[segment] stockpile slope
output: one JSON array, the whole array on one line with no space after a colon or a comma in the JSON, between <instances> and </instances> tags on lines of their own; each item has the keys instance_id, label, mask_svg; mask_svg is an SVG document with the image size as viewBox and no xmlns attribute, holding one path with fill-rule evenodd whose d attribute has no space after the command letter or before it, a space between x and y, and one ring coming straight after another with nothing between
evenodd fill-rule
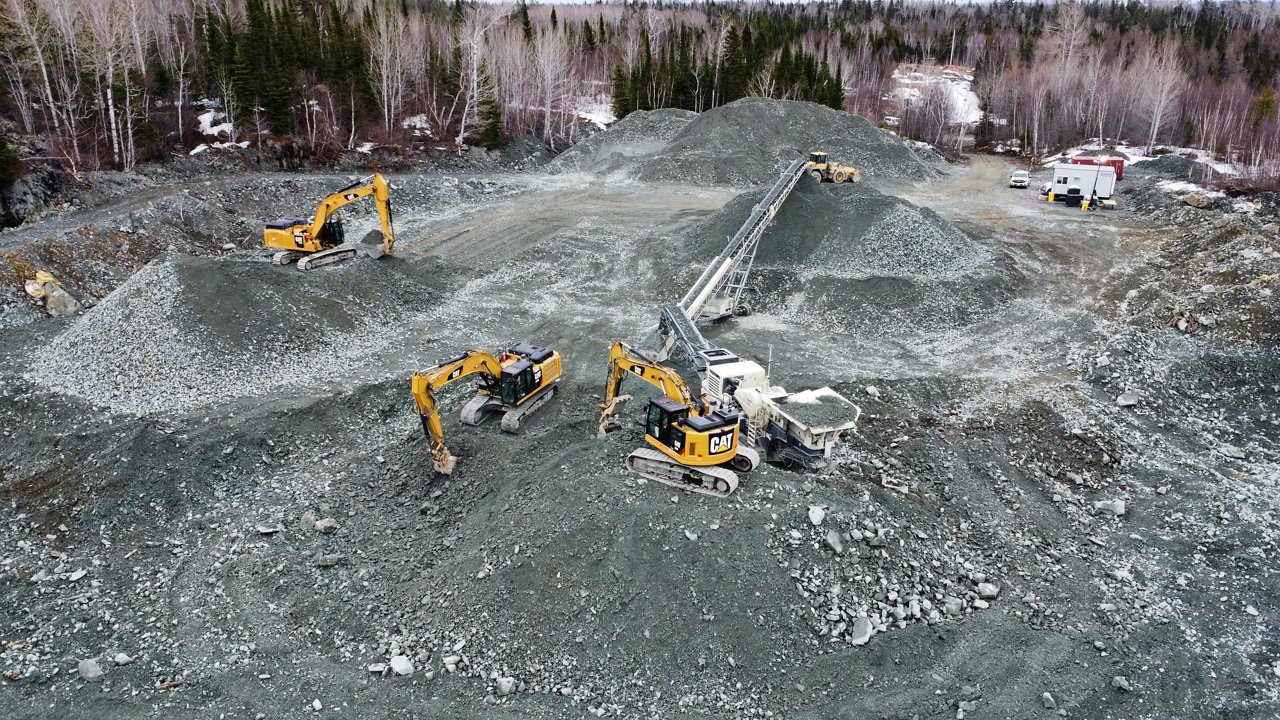
<instances>
[{"instance_id":1,"label":"stockpile slope","mask_svg":"<svg viewBox=\"0 0 1280 720\"><path fill-rule=\"evenodd\" d=\"M580 172L607 173L630 168L644 158L652 156L666 146L697 114L690 111L675 109L662 109L651 111L637 111L628 115L612 127L572 146L547 166L549 172Z\"/></svg>"},{"instance_id":2,"label":"stockpile slope","mask_svg":"<svg viewBox=\"0 0 1280 720\"><path fill-rule=\"evenodd\" d=\"M748 98L702 113L685 125L665 147L640 165L636 176L641 180L713 185L748 186L772 182L787 163L816 149L827 151L833 160L857 167L867 179L879 181L919 181L937 177L939 165L932 152L920 154L896 136L875 127L866 119L814 103Z\"/></svg>"},{"instance_id":3,"label":"stockpile slope","mask_svg":"<svg viewBox=\"0 0 1280 720\"><path fill-rule=\"evenodd\" d=\"M150 263L54 339L27 375L40 385L128 413L182 412L233 398L259 396L273 389L319 379L349 365L366 362L392 346L394 325L407 313L399 308L430 305L424 284L391 269L392 262L361 260L304 274L290 267L276 267L261 259L215 260L169 254Z\"/></svg>"},{"instance_id":4,"label":"stockpile slope","mask_svg":"<svg viewBox=\"0 0 1280 720\"><path fill-rule=\"evenodd\" d=\"M1023 284L993 239L967 234L928 209L883 194L863 184L834 186L803 179L761 239L750 281L756 292L749 300L754 311L777 316L794 325L822 331L887 335L902 331L925 331L956 327L974 322L1019 292ZM690 284L738 227L762 193L752 192L740 196L691 231L672 256L685 265L673 264L670 271L684 284Z\"/></svg>"}]
</instances>

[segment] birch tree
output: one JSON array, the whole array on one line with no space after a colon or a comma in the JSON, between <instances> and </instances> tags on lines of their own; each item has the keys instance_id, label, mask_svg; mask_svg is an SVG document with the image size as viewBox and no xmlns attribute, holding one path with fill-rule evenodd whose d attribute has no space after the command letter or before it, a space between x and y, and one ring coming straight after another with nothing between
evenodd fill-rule
<instances>
[{"instance_id":1,"label":"birch tree","mask_svg":"<svg viewBox=\"0 0 1280 720\"><path fill-rule=\"evenodd\" d=\"M367 66L376 101L381 110L384 133L390 138L395 123L403 108L410 60L410 32L404 17L395 4L383 3L374 8L372 22L366 35L368 50Z\"/></svg>"},{"instance_id":2,"label":"birch tree","mask_svg":"<svg viewBox=\"0 0 1280 720\"><path fill-rule=\"evenodd\" d=\"M456 44L461 62L459 70L461 111L456 142L459 146L463 145L469 128L475 123L476 112L483 93L493 91L482 71L488 34L497 23L501 15L501 9L491 5L474 5L467 8L462 22L457 29Z\"/></svg>"},{"instance_id":3,"label":"birch tree","mask_svg":"<svg viewBox=\"0 0 1280 720\"><path fill-rule=\"evenodd\" d=\"M1147 150L1149 155L1154 148L1159 132L1167 120L1167 112L1184 80L1184 76L1176 45L1171 40L1163 43L1158 47L1148 49L1141 63L1143 80L1150 118Z\"/></svg>"}]
</instances>

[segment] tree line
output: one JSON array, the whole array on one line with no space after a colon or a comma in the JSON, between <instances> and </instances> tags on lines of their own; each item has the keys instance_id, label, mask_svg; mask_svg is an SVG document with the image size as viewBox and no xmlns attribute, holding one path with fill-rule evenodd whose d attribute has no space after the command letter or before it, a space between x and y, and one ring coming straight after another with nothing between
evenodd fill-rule
<instances>
[{"instance_id":1,"label":"tree line","mask_svg":"<svg viewBox=\"0 0 1280 720\"><path fill-rule=\"evenodd\" d=\"M196 133L196 114L214 110L231 139L266 147L292 143L323 159L367 142L495 145L529 132L558 149L576 140L581 112L609 107L618 118L633 111L673 106L702 112L749 95L808 100L882 119L896 115L902 133L937 143L957 142L975 132L980 142L1016 140L1028 153L1040 153L1089 137L1126 139L1133 143L1199 146L1260 173L1280 174L1280 120L1276 101L1280 30L1273 4L1150 4L1136 1L955 3L860 0L808 4L632 3L555 5L416 0L0 0L0 53L4 109L23 132L47 135L52 153L71 167L127 167L211 140ZM953 65L969 68L985 114L976 128L958 126L953 100L940 86L931 86L905 104L893 96L895 69Z\"/></svg>"}]
</instances>

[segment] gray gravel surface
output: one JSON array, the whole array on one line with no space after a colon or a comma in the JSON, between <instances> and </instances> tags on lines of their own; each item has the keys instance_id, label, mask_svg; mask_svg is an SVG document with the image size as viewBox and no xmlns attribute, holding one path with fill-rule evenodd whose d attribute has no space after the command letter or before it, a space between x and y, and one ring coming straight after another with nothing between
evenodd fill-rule
<instances>
[{"instance_id":1,"label":"gray gravel surface","mask_svg":"<svg viewBox=\"0 0 1280 720\"><path fill-rule=\"evenodd\" d=\"M1280 706L1280 640L1274 631L1279 363L1268 344L1156 324L1124 302L1130 290L1218 267L1196 252L1179 267L1161 266L1165 237L1180 237L1165 215L1072 212L1002 188L1006 167L977 157L968 168L930 186L801 187L761 246L754 314L707 329L717 341L764 362L773 346L772 379L795 390L828 383L863 406L863 421L827 472L810 476L762 466L725 501L681 493L626 473L623 458L643 442L638 410L604 440L593 437L607 350L613 339L638 339L719 247L758 195L594 173L492 178L398 175L403 238L396 257L298 275L249 254L159 258L78 320L38 319L0 331L0 704L16 717L633 717L1178 717L1274 718ZM545 343L564 353L562 392L519 436L462 425L455 414L471 390L455 385L442 393L446 438L461 461L451 478L433 477L406 384L411 371L469 347L497 348L517 339ZM250 174L211 179L204 196L226 198L236 218L283 214L336 178ZM176 387L181 402L153 410L120 405ZM69 210L44 229L92 228L104 218ZM137 237L171 233L162 214L140 212ZM112 398L114 378L76 377L77 364L129 378L130 389ZM307 361L288 383L279 374L293 345ZM35 226L12 245L26 253L41 237ZM112 334L134 363L110 357ZM158 331L130 327L135 311Z\"/></svg>"}]
</instances>

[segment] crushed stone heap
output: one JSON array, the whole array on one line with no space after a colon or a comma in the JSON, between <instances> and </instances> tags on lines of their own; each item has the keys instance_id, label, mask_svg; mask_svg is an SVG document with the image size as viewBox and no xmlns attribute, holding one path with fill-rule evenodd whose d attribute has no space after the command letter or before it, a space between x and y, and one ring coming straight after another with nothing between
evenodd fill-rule
<instances>
[{"instance_id":1,"label":"crushed stone heap","mask_svg":"<svg viewBox=\"0 0 1280 720\"><path fill-rule=\"evenodd\" d=\"M401 275L359 260L320 272L302 273L257 259L219 261L169 254L150 263L60 334L33 363L28 377L44 386L128 413L180 412L238 397L258 396L301 379L326 375L327 369L365 362L391 347L395 336L388 330L404 314L405 298L424 297L426 288Z\"/></svg>"}]
</instances>

